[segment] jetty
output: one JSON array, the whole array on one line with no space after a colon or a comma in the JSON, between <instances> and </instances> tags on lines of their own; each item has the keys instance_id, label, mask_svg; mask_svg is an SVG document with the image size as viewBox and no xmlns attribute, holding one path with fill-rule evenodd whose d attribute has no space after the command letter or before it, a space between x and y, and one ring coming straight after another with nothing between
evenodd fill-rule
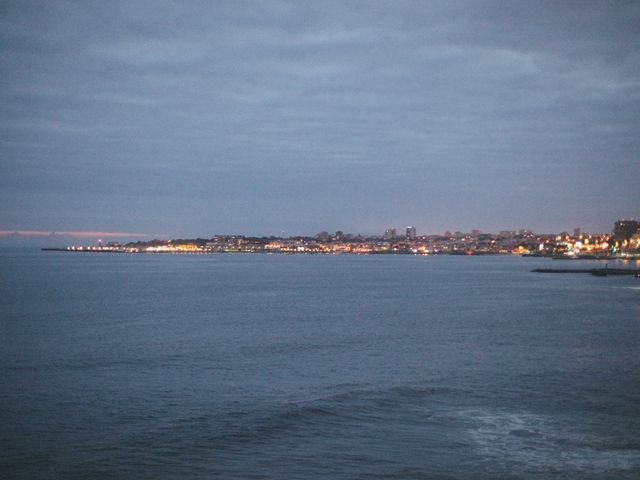
<instances>
[{"instance_id":1,"label":"jetty","mask_svg":"<svg viewBox=\"0 0 640 480\"><path fill-rule=\"evenodd\" d=\"M640 278L640 269L618 268L603 268L581 269L555 268L538 268L531 271L538 273L572 273L591 274L595 276L622 275L632 275Z\"/></svg>"}]
</instances>

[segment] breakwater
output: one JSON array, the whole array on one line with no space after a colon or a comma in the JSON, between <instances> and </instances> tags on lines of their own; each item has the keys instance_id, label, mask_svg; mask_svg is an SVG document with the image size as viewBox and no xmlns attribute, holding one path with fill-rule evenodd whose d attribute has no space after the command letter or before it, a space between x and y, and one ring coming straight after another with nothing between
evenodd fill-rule
<instances>
[{"instance_id":1,"label":"breakwater","mask_svg":"<svg viewBox=\"0 0 640 480\"><path fill-rule=\"evenodd\" d=\"M562 268L564 269L550 268L538 268L531 271L538 273L576 273L591 274L597 276L620 275L632 275L640 277L640 269L616 268L605 268L583 269L570 269Z\"/></svg>"}]
</instances>

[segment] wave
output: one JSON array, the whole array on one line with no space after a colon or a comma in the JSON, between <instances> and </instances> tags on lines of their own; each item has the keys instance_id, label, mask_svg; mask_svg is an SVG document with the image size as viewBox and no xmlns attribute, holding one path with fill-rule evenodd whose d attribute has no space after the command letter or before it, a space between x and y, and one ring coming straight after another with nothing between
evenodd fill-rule
<instances>
[{"instance_id":1,"label":"wave","mask_svg":"<svg viewBox=\"0 0 640 480\"><path fill-rule=\"evenodd\" d=\"M576 471L585 474L592 472L600 474L617 472L621 475L640 473L640 444L636 439L622 436L601 436L584 430L565 419L559 419L554 416L537 415L533 413L484 410L466 410L458 413L458 418L466 427L467 434L475 444L476 448L484 457L519 464L521 469L527 469L540 472L559 471Z\"/></svg>"},{"instance_id":2,"label":"wave","mask_svg":"<svg viewBox=\"0 0 640 480\"><path fill-rule=\"evenodd\" d=\"M261 402L245 404L244 408L226 409L214 409L210 412L196 414L176 419L153 431L144 433L131 440L137 446L147 443L158 444L172 444L172 448L186 451L202 450L215 451L243 448L247 445L285 439L293 443L312 438L339 438L343 431L352 427L360 427L393 421L394 414L407 416L407 411L411 411L412 418L426 422L433 414L426 404L432 397L449 393L449 389L425 386L396 386L387 389L355 388L304 400L275 403Z\"/></svg>"}]
</instances>

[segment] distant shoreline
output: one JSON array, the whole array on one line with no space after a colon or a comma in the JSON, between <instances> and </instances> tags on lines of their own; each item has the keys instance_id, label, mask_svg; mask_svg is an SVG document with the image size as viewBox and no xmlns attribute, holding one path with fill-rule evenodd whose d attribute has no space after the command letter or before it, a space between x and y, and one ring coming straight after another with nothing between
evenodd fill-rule
<instances>
[{"instance_id":1,"label":"distant shoreline","mask_svg":"<svg viewBox=\"0 0 640 480\"><path fill-rule=\"evenodd\" d=\"M170 250L145 250L123 247L43 247L40 251L75 253L102 253L125 254L251 254L282 255L403 255L426 256L516 256L530 258L543 258L555 260L595 260L599 261L640 260L640 255L614 256L592 256L562 257L543 255L522 254L511 252L482 252L444 251L423 253L404 250L392 251L388 250L378 251L340 251L336 252L314 251L286 251L276 250L272 251L266 250L255 251L237 250L213 250L209 251L195 250L174 251ZM562 269L535 269L534 272L545 273L592 273L593 269ZM602 269L613 275L619 274L614 273L615 269Z\"/></svg>"}]
</instances>

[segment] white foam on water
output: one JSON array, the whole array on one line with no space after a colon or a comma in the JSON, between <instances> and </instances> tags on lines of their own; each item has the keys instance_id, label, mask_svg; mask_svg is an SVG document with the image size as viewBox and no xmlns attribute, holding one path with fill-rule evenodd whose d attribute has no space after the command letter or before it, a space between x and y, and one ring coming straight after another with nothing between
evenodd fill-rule
<instances>
[{"instance_id":1,"label":"white foam on water","mask_svg":"<svg viewBox=\"0 0 640 480\"><path fill-rule=\"evenodd\" d=\"M524 468L536 471L606 472L621 471L626 472L640 470L640 451L635 447L626 449L614 444L606 449L606 440L584 432L578 428L562 426L553 417L521 412L516 413L503 411L467 410L460 413L461 419L467 427L468 436L475 445L478 452L489 460L512 463Z\"/></svg>"}]
</instances>

